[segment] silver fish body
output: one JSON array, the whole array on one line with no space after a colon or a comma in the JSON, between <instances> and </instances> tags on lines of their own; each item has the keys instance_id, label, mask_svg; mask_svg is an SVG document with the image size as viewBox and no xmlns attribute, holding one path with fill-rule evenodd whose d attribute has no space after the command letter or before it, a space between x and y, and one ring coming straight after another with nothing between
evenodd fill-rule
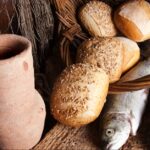
<instances>
[{"instance_id":1,"label":"silver fish body","mask_svg":"<svg viewBox=\"0 0 150 150\"><path fill-rule=\"evenodd\" d=\"M136 135L138 128L140 124L143 112L147 102L148 97L149 89L144 89L132 92L128 92L116 95L112 95L108 96L108 99L106 103L104 113L101 119L100 123L101 143L103 143L104 149L109 150L117 150L121 148L126 142L129 137L130 134L135 135ZM150 58L148 58L148 59L139 63L122 78L121 81L128 81L136 79L146 75L150 74Z\"/></svg>"}]
</instances>

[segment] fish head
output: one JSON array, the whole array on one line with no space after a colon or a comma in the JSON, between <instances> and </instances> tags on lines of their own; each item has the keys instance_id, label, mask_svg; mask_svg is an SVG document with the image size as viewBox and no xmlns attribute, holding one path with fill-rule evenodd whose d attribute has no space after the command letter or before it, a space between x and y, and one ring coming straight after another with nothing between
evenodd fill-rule
<instances>
[{"instance_id":1,"label":"fish head","mask_svg":"<svg viewBox=\"0 0 150 150\"><path fill-rule=\"evenodd\" d=\"M129 120L125 115L119 114L110 114L106 116L105 115L105 119L104 117L102 123L100 126L100 135L101 145L104 150L117 150L121 148L126 142L129 137L131 130L131 125Z\"/></svg>"}]
</instances>

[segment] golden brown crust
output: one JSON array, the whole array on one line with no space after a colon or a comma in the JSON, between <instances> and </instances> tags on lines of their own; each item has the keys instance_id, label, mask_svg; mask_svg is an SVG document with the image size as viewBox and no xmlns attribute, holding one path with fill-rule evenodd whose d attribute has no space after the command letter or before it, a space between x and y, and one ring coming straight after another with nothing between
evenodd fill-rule
<instances>
[{"instance_id":1,"label":"golden brown crust","mask_svg":"<svg viewBox=\"0 0 150 150\"><path fill-rule=\"evenodd\" d=\"M140 49L137 44L137 43L127 38L123 37L117 37L117 39L118 39L123 43L124 49L124 58L123 69L122 71L123 73L127 71L128 70L138 62L140 58Z\"/></svg>"},{"instance_id":2,"label":"golden brown crust","mask_svg":"<svg viewBox=\"0 0 150 150\"><path fill-rule=\"evenodd\" d=\"M108 77L105 72L101 69L95 66L93 66L89 64L75 64L65 69L56 82L52 93L50 102L51 110L52 113L55 119L56 119L60 122L67 125L76 127L87 124L91 122L96 119L99 115L105 102L108 89L109 81Z\"/></svg>"},{"instance_id":3,"label":"golden brown crust","mask_svg":"<svg viewBox=\"0 0 150 150\"><path fill-rule=\"evenodd\" d=\"M116 12L115 11L115 15L114 20L116 25L121 32L129 38L135 41L140 41L141 38L143 38L143 36L139 29L137 28L135 24L129 21L128 19L124 18L118 14L119 10Z\"/></svg>"},{"instance_id":4,"label":"golden brown crust","mask_svg":"<svg viewBox=\"0 0 150 150\"><path fill-rule=\"evenodd\" d=\"M114 25L112 21L112 11L111 7L103 2L97 1L91 1L85 5L80 11L79 13L79 17L81 21L84 26L89 32L92 36L107 37L111 37L116 35L116 30Z\"/></svg>"},{"instance_id":5,"label":"golden brown crust","mask_svg":"<svg viewBox=\"0 0 150 150\"><path fill-rule=\"evenodd\" d=\"M118 80L119 80L120 77L122 72L123 62L123 46L121 42L116 38L100 38L96 37L98 38L92 38L82 43L82 44L78 49L77 53L77 57L76 61L80 63L88 63L93 64L101 68L106 71L106 72L109 76L110 83L112 83Z\"/></svg>"},{"instance_id":6,"label":"golden brown crust","mask_svg":"<svg viewBox=\"0 0 150 150\"><path fill-rule=\"evenodd\" d=\"M114 20L117 27L121 32L129 38L135 41L140 42L141 42L145 40L150 38L150 27L149 29L150 23L150 4L147 2L143 0L134 0L126 3L119 8L118 9L115 13L114 16Z\"/></svg>"}]
</instances>

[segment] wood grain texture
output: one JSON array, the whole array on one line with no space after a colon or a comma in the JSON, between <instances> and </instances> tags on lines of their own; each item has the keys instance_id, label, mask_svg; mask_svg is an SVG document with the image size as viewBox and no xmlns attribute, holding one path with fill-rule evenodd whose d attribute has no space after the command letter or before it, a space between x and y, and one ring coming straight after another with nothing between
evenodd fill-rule
<instances>
[{"instance_id":1,"label":"wood grain texture","mask_svg":"<svg viewBox=\"0 0 150 150\"><path fill-rule=\"evenodd\" d=\"M93 150L97 150L99 149L98 145L94 142L93 141L95 133L93 132L96 130L92 131L91 126L87 126L79 128L73 128L65 126L61 124L57 124L54 128L50 130L50 131L46 136L34 149L35 150L57 150L64 150L68 149L75 150L75 149L84 150L84 149L88 150L92 149ZM92 132L92 134L89 133Z\"/></svg>"},{"instance_id":2,"label":"wood grain texture","mask_svg":"<svg viewBox=\"0 0 150 150\"><path fill-rule=\"evenodd\" d=\"M45 137L34 149L35 150L101 150L101 147L99 141L98 124L98 120L93 123L89 125L79 128L74 128L68 127L58 123L49 131ZM133 137L130 137L127 143L123 146L122 150L149 150L150 148L150 128L149 130L150 122L150 102L149 100L146 111L144 115L142 123L138 132L137 136Z\"/></svg>"}]
</instances>

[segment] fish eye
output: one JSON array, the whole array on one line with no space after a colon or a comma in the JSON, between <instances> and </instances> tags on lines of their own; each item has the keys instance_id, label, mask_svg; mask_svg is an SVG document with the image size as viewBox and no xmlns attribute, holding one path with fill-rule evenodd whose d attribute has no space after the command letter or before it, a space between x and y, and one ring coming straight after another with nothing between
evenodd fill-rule
<instances>
[{"instance_id":1,"label":"fish eye","mask_svg":"<svg viewBox=\"0 0 150 150\"><path fill-rule=\"evenodd\" d=\"M106 134L108 137L112 137L115 133L114 129L108 129L106 130Z\"/></svg>"}]
</instances>

